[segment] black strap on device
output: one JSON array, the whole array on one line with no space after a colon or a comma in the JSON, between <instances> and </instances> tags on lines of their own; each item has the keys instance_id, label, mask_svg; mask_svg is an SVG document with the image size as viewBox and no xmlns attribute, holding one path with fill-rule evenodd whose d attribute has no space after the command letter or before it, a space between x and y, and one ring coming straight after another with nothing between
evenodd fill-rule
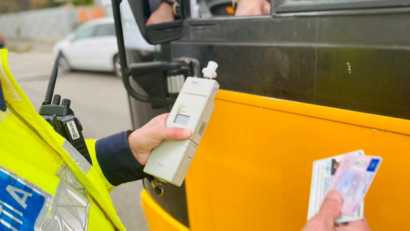
<instances>
[{"instance_id":1,"label":"black strap on device","mask_svg":"<svg viewBox=\"0 0 410 231\"><path fill-rule=\"evenodd\" d=\"M91 165L92 161L87 148L82 132L83 129L79 120L79 119L74 116L74 112L70 107L71 101L68 99L63 99L60 105L61 95L53 95L58 73L58 61L56 60L53 67L47 90L44 102L40 108L39 113L54 129L58 133L62 136L74 146Z\"/></svg>"}]
</instances>

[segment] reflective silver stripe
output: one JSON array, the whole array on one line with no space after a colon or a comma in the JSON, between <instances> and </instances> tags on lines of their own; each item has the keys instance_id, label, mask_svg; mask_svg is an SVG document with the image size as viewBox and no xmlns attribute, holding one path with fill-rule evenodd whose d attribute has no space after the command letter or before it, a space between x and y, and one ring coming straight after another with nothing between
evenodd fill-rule
<instances>
[{"instance_id":1,"label":"reflective silver stripe","mask_svg":"<svg viewBox=\"0 0 410 231\"><path fill-rule=\"evenodd\" d=\"M39 194L43 196L44 196L45 200L44 204L38 216L35 224L34 227L36 231L40 231L41 227L45 220L45 217L48 211L53 200L53 197L48 193L44 191L43 190L32 183L26 180L12 172L0 166L0 171L10 176ZM2 201L0 201L0 206L2 206L6 207L14 212L18 213L17 214L22 216L22 213L14 209L13 207ZM3 221L4 220L0 220L1 223L7 226L8 225L11 227L9 228L13 230L13 228L8 223Z\"/></svg>"},{"instance_id":2,"label":"reflective silver stripe","mask_svg":"<svg viewBox=\"0 0 410 231\"><path fill-rule=\"evenodd\" d=\"M87 174L91 167L90 163L67 141L65 141L62 147L66 150L74 161L80 168L84 173L85 174Z\"/></svg>"},{"instance_id":3,"label":"reflective silver stripe","mask_svg":"<svg viewBox=\"0 0 410 231\"><path fill-rule=\"evenodd\" d=\"M67 183L65 181L61 180L58 186L52 205L52 209L48 218L43 227L45 231L86 231L88 227L88 214L90 207L90 202L83 193L77 190L72 187Z\"/></svg>"},{"instance_id":4,"label":"reflective silver stripe","mask_svg":"<svg viewBox=\"0 0 410 231\"><path fill-rule=\"evenodd\" d=\"M66 163L63 163L59 170L57 171L56 175L61 179L57 189L52 205L52 209L48 218L43 227L45 231L83 231L87 230L88 224L88 214L90 207L90 203L86 196L88 191L85 188L73 173ZM81 155L67 140L62 147L70 154L70 156L85 174L89 171L90 167L87 160L81 156Z\"/></svg>"},{"instance_id":5,"label":"reflective silver stripe","mask_svg":"<svg viewBox=\"0 0 410 231\"><path fill-rule=\"evenodd\" d=\"M56 175L62 180L73 188L82 193L85 197L87 192L85 188L79 181L73 173L66 163L64 163L57 172Z\"/></svg>"}]
</instances>

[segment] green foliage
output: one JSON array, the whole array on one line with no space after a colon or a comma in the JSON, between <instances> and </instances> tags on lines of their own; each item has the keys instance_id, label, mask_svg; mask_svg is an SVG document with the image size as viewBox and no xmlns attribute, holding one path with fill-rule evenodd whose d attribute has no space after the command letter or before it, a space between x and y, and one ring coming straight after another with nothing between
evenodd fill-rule
<instances>
[{"instance_id":1,"label":"green foliage","mask_svg":"<svg viewBox=\"0 0 410 231\"><path fill-rule=\"evenodd\" d=\"M37 0L32 2L31 9L40 9L44 8L60 6L62 4L60 3L54 2L54 0Z\"/></svg>"},{"instance_id":2,"label":"green foliage","mask_svg":"<svg viewBox=\"0 0 410 231\"><path fill-rule=\"evenodd\" d=\"M31 5L30 0L0 0L0 13L6 13L17 12L22 11L29 10Z\"/></svg>"},{"instance_id":3,"label":"green foliage","mask_svg":"<svg viewBox=\"0 0 410 231\"><path fill-rule=\"evenodd\" d=\"M94 4L94 0L76 0L72 2L74 3L73 4L77 6L82 5L92 5Z\"/></svg>"}]
</instances>

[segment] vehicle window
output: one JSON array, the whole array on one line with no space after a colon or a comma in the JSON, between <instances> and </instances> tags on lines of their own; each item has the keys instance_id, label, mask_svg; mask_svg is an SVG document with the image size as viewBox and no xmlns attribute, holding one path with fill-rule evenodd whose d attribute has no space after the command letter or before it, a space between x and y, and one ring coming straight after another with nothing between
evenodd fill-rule
<instances>
[{"instance_id":1,"label":"vehicle window","mask_svg":"<svg viewBox=\"0 0 410 231\"><path fill-rule=\"evenodd\" d=\"M208 18L225 16L248 16L269 15L271 11L271 0L232 0L197 0L195 3L195 0L192 7L191 5L191 18Z\"/></svg>"},{"instance_id":2,"label":"vehicle window","mask_svg":"<svg viewBox=\"0 0 410 231\"><path fill-rule=\"evenodd\" d=\"M108 24L104 24L98 25L96 31L95 36L115 36L115 31L114 24L110 24L112 23Z\"/></svg>"},{"instance_id":3,"label":"vehicle window","mask_svg":"<svg viewBox=\"0 0 410 231\"><path fill-rule=\"evenodd\" d=\"M375 0L283 0L281 1L288 2L354 2L373 1L377 1Z\"/></svg>"},{"instance_id":4,"label":"vehicle window","mask_svg":"<svg viewBox=\"0 0 410 231\"><path fill-rule=\"evenodd\" d=\"M89 26L82 30L75 36L75 40L81 39L88 38L93 36L95 30L95 26Z\"/></svg>"},{"instance_id":5,"label":"vehicle window","mask_svg":"<svg viewBox=\"0 0 410 231\"><path fill-rule=\"evenodd\" d=\"M274 0L275 4L275 12L298 12L309 11L344 10L367 9L376 8L399 7L403 7L407 6L410 2L410 0Z\"/></svg>"}]
</instances>

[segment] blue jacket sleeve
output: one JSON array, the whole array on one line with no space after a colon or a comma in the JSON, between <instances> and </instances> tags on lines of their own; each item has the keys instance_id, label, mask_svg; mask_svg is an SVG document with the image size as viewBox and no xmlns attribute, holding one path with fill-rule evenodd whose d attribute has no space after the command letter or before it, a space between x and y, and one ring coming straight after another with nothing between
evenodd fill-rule
<instances>
[{"instance_id":1,"label":"blue jacket sleeve","mask_svg":"<svg viewBox=\"0 0 410 231\"><path fill-rule=\"evenodd\" d=\"M131 131L123 132L98 140L95 145L97 159L101 169L105 177L113 186L117 186L123 183L129 182L137 180L144 178L143 167L136 159L133 154L128 143L128 136Z\"/></svg>"}]
</instances>

